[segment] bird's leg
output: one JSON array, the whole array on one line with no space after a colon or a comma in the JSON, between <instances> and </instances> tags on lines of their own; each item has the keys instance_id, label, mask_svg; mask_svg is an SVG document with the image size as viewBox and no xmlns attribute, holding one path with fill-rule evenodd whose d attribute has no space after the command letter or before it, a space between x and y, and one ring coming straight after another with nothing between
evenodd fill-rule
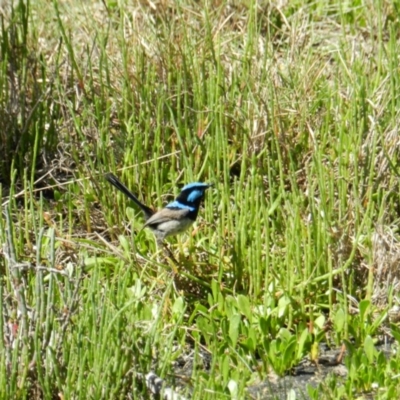
<instances>
[{"instance_id":1,"label":"bird's leg","mask_svg":"<svg viewBox=\"0 0 400 400\"><path fill-rule=\"evenodd\" d=\"M166 244L162 239L157 239L157 243L159 247L162 247L163 251L165 256L171 260L174 265L172 267L174 274L177 274L178 271L177 270L176 265L178 265L178 263L171 251Z\"/></svg>"}]
</instances>

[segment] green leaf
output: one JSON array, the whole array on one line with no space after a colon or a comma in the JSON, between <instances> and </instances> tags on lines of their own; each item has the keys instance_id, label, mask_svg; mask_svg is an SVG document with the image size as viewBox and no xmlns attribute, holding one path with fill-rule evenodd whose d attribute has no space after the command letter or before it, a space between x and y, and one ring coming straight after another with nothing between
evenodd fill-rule
<instances>
[{"instance_id":1,"label":"green leaf","mask_svg":"<svg viewBox=\"0 0 400 400\"><path fill-rule=\"evenodd\" d=\"M237 341L239 334L239 328L242 316L238 314L233 314L229 321L229 336L232 342L232 346L235 347L237 343Z\"/></svg>"},{"instance_id":2,"label":"green leaf","mask_svg":"<svg viewBox=\"0 0 400 400\"><path fill-rule=\"evenodd\" d=\"M211 307L214 306L215 303L218 303L218 299L220 292L220 287L218 281L217 282L214 278L211 282L211 289L214 301L210 305Z\"/></svg>"},{"instance_id":3,"label":"green leaf","mask_svg":"<svg viewBox=\"0 0 400 400\"><path fill-rule=\"evenodd\" d=\"M136 279L134 285L130 287L128 293L132 294L131 295L139 300L140 299L144 296L147 290L147 286L146 285L142 285L142 281L140 279Z\"/></svg>"},{"instance_id":4,"label":"green leaf","mask_svg":"<svg viewBox=\"0 0 400 400\"><path fill-rule=\"evenodd\" d=\"M360 315L360 321L364 321L367 315L368 308L369 308L371 303L370 302L369 300L361 300L359 305Z\"/></svg>"},{"instance_id":5,"label":"green leaf","mask_svg":"<svg viewBox=\"0 0 400 400\"><path fill-rule=\"evenodd\" d=\"M183 297L178 297L175 301L172 307L172 313L177 315L180 316L184 313L186 307L185 306L185 302Z\"/></svg>"},{"instance_id":6,"label":"green leaf","mask_svg":"<svg viewBox=\"0 0 400 400\"><path fill-rule=\"evenodd\" d=\"M241 295L239 295L238 298L238 305L240 312L242 312L246 317L249 321L251 324L252 320L252 314L250 304L248 297Z\"/></svg>"},{"instance_id":7,"label":"green leaf","mask_svg":"<svg viewBox=\"0 0 400 400\"><path fill-rule=\"evenodd\" d=\"M260 329L260 330L263 335L267 335L269 332L269 319L263 318L265 317L260 317L259 321Z\"/></svg>"},{"instance_id":8,"label":"green leaf","mask_svg":"<svg viewBox=\"0 0 400 400\"><path fill-rule=\"evenodd\" d=\"M285 349L283 359L284 357L284 365L286 370L290 369L294 363L295 361L295 356L294 358L296 346L296 338L297 337L293 336L290 341L286 343L286 347Z\"/></svg>"},{"instance_id":9,"label":"green leaf","mask_svg":"<svg viewBox=\"0 0 400 400\"><path fill-rule=\"evenodd\" d=\"M116 258L112 257L88 257L84 259L84 266L90 268L96 266L102 266L102 264L111 266L115 266L118 261Z\"/></svg>"},{"instance_id":10,"label":"green leaf","mask_svg":"<svg viewBox=\"0 0 400 400\"><path fill-rule=\"evenodd\" d=\"M251 326L248 329L248 336L247 343L247 347L251 352L255 352L256 350L257 337L255 329Z\"/></svg>"},{"instance_id":11,"label":"green leaf","mask_svg":"<svg viewBox=\"0 0 400 400\"><path fill-rule=\"evenodd\" d=\"M301 334L299 340L298 338L297 357L298 360L301 359L305 352L304 348L305 346L306 341L310 338L310 334L308 328L305 328Z\"/></svg>"},{"instance_id":12,"label":"green leaf","mask_svg":"<svg viewBox=\"0 0 400 400\"><path fill-rule=\"evenodd\" d=\"M387 318L389 312L385 311L381 313L380 312L379 316L375 318L374 319L374 321L371 325L369 331L370 334L374 334L375 332ZM375 313L374 312L374 316L375 317Z\"/></svg>"},{"instance_id":13,"label":"green leaf","mask_svg":"<svg viewBox=\"0 0 400 400\"><path fill-rule=\"evenodd\" d=\"M326 320L324 315L321 315L319 316L315 319L314 324L316 326L321 330L324 328L325 320Z\"/></svg>"},{"instance_id":14,"label":"green leaf","mask_svg":"<svg viewBox=\"0 0 400 400\"><path fill-rule=\"evenodd\" d=\"M62 196L60 192L60 190L59 192L56 188L53 193L54 193L54 199L57 203L58 200L59 202Z\"/></svg>"},{"instance_id":15,"label":"green leaf","mask_svg":"<svg viewBox=\"0 0 400 400\"><path fill-rule=\"evenodd\" d=\"M207 318L200 316L199 316L196 321L196 324L198 328L201 332L207 344L208 346L209 344L209 340L210 336L213 336L213 332L209 322Z\"/></svg>"},{"instance_id":16,"label":"green leaf","mask_svg":"<svg viewBox=\"0 0 400 400\"><path fill-rule=\"evenodd\" d=\"M127 239L124 235L119 235L118 238L122 248L123 248L126 254L130 254L130 248L129 243Z\"/></svg>"},{"instance_id":17,"label":"green leaf","mask_svg":"<svg viewBox=\"0 0 400 400\"><path fill-rule=\"evenodd\" d=\"M374 359L374 354L375 356L376 351L372 337L368 335L365 339L364 344L364 350L369 362L372 363L373 363Z\"/></svg>"},{"instance_id":18,"label":"green leaf","mask_svg":"<svg viewBox=\"0 0 400 400\"><path fill-rule=\"evenodd\" d=\"M126 207L125 211L127 218L131 221L135 219L135 215L136 213L134 209L130 207Z\"/></svg>"},{"instance_id":19,"label":"green leaf","mask_svg":"<svg viewBox=\"0 0 400 400\"><path fill-rule=\"evenodd\" d=\"M275 339L269 343L268 351L269 353L269 355L273 360L278 352L278 341ZM280 356L280 353L279 354Z\"/></svg>"},{"instance_id":20,"label":"green leaf","mask_svg":"<svg viewBox=\"0 0 400 400\"><path fill-rule=\"evenodd\" d=\"M341 308L339 309L338 309L334 317L334 329L339 333L343 332L343 331L345 324L346 315L343 309Z\"/></svg>"},{"instance_id":21,"label":"green leaf","mask_svg":"<svg viewBox=\"0 0 400 400\"><path fill-rule=\"evenodd\" d=\"M224 382L225 382L228 380L230 373L230 359L228 355L223 355L222 358L223 358L222 361L221 366L222 364L222 374Z\"/></svg>"},{"instance_id":22,"label":"green leaf","mask_svg":"<svg viewBox=\"0 0 400 400\"><path fill-rule=\"evenodd\" d=\"M348 340L344 340L344 343L348 352L349 352L349 355L351 355L356 352L356 347Z\"/></svg>"},{"instance_id":23,"label":"green leaf","mask_svg":"<svg viewBox=\"0 0 400 400\"><path fill-rule=\"evenodd\" d=\"M238 308L237 307L237 301L233 296L229 295L225 297L225 304L224 306L225 312L229 319L232 315L233 315L237 313Z\"/></svg>"},{"instance_id":24,"label":"green leaf","mask_svg":"<svg viewBox=\"0 0 400 400\"><path fill-rule=\"evenodd\" d=\"M287 308L290 304L290 300L288 297L284 296L283 296L279 299L278 306L278 317L280 318L284 316L286 312Z\"/></svg>"},{"instance_id":25,"label":"green leaf","mask_svg":"<svg viewBox=\"0 0 400 400\"><path fill-rule=\"evenodd\" d=\"M274 202L272 204L268 210L268 216L270 216L275 212L276 208L280 205L282 197L282 193L280 193L276 198Z\"/></svg>"},{"instance_id":26,"label":"green leaf","mask_svg":"<svg viewBox=\"0 0 400 400\"><path fill-rule=\"evenodd\" d=\"M249 350L250 352L254 352L256 348L256 343L252 337L248 337L245 342L244 345L248 351Z\"/></svg>"},{"instance_id":27,"label":"green leaf","mask_svg":"<svg viewBox=\"0 0 400 400\"><path fill-rule=\"evenodd\" d=\"M400 343L400 330L398 326L394 324L391 324L391 333L395 339L398 343L399 345Z\"/></svg>"},{"instance_id":28,"label":"green leaf","mask_svg":"<svg viewBox=\"0 0 400 400\"><path fill-rule=\"evenodd\" d=\"M287 341L291 340L293 336L289 330L285 328L281 328L278 335L280 338L287 342Z\"/></svg>"},{"instance_id":29,"label":"green leaf","mask_svg":"<svg viewBox=\"0 0 400 400\"><path fill-rule=\"evenodd\" d=\"M199 303L197 303L193 314L191 315L197 316L198 312L199 314L208 315L209 313L209 312L208 308L203 305Z\"/></svg>"}]
</instances>

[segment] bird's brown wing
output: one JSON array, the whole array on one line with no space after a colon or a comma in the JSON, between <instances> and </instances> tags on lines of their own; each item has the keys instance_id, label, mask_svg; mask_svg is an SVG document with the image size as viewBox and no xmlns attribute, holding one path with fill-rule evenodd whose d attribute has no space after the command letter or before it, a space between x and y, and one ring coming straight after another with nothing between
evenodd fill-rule
<instances>
[{"instance_id":1,"label":"bird's brown wing","mask_svg":"<svg viewBox=\"0 0 400 400\"><path fill-rule=\"evenodd\" d=\"M190 209L172 209L164 208L150 217L146 222L144 225L144 227L148 226L161 224L165 222L167 222L171 220L179 220L186 217L190 212Z\"/></svg>"}]
</instances>

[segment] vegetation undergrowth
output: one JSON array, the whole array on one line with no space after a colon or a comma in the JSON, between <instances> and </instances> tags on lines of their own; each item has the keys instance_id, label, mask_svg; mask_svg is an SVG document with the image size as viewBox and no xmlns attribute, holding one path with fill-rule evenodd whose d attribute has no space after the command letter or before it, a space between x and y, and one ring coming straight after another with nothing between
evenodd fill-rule
<instances>
[{"instance_id":1,"label":"vegetation undergrowth","mask_svg":"<svg viewBox=\"0 0 400 400\"><path fill-rule=\"evenodd\" d=\"M400 88L398 31L399 1L294 2L149 2L107 1L99 2L15 0L1 8L0 107L1 290L0 323L0 399L149 398L144 376L152 370L188 399L296 398L325 399L392 399L400 396L399 326L399 181L398 177ZM106 182L103 174L112 171L145 203L159 209L169 201L190 181L213 182L194 228L167 242L177 262L163 256L150 232L142 229L143 221L138 209ZM331 364L343 367L323 373L319 381L295 389L284 385L305 360L321 371L326 352L337 351Z\"/></svg>"}]
</instances>

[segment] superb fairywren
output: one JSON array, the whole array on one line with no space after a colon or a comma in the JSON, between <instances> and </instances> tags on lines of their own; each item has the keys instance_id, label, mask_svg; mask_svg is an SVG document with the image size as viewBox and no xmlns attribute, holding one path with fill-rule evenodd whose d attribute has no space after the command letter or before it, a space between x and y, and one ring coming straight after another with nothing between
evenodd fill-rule
<instances>
[{"instance_id":1,"label":"superb fairywren","mask_svg":"<svg viewBox=\"0 0 400 400\"><path fill-rule=\"evenodd\" d=\"M125 185L121 183L115 175L110 173L105 176L106 180L122 192L140 207L144 215L146 221L144 227L150 228L155 235L158 242L162 242L167 236L174 235L183 232L193 224L197 217L200 205L205 196L205 192L212 184L197 182L187 184L173 202L169 203L166 207L156 212L152 209L141 202Z\"/></svg>"}]
</instances>

